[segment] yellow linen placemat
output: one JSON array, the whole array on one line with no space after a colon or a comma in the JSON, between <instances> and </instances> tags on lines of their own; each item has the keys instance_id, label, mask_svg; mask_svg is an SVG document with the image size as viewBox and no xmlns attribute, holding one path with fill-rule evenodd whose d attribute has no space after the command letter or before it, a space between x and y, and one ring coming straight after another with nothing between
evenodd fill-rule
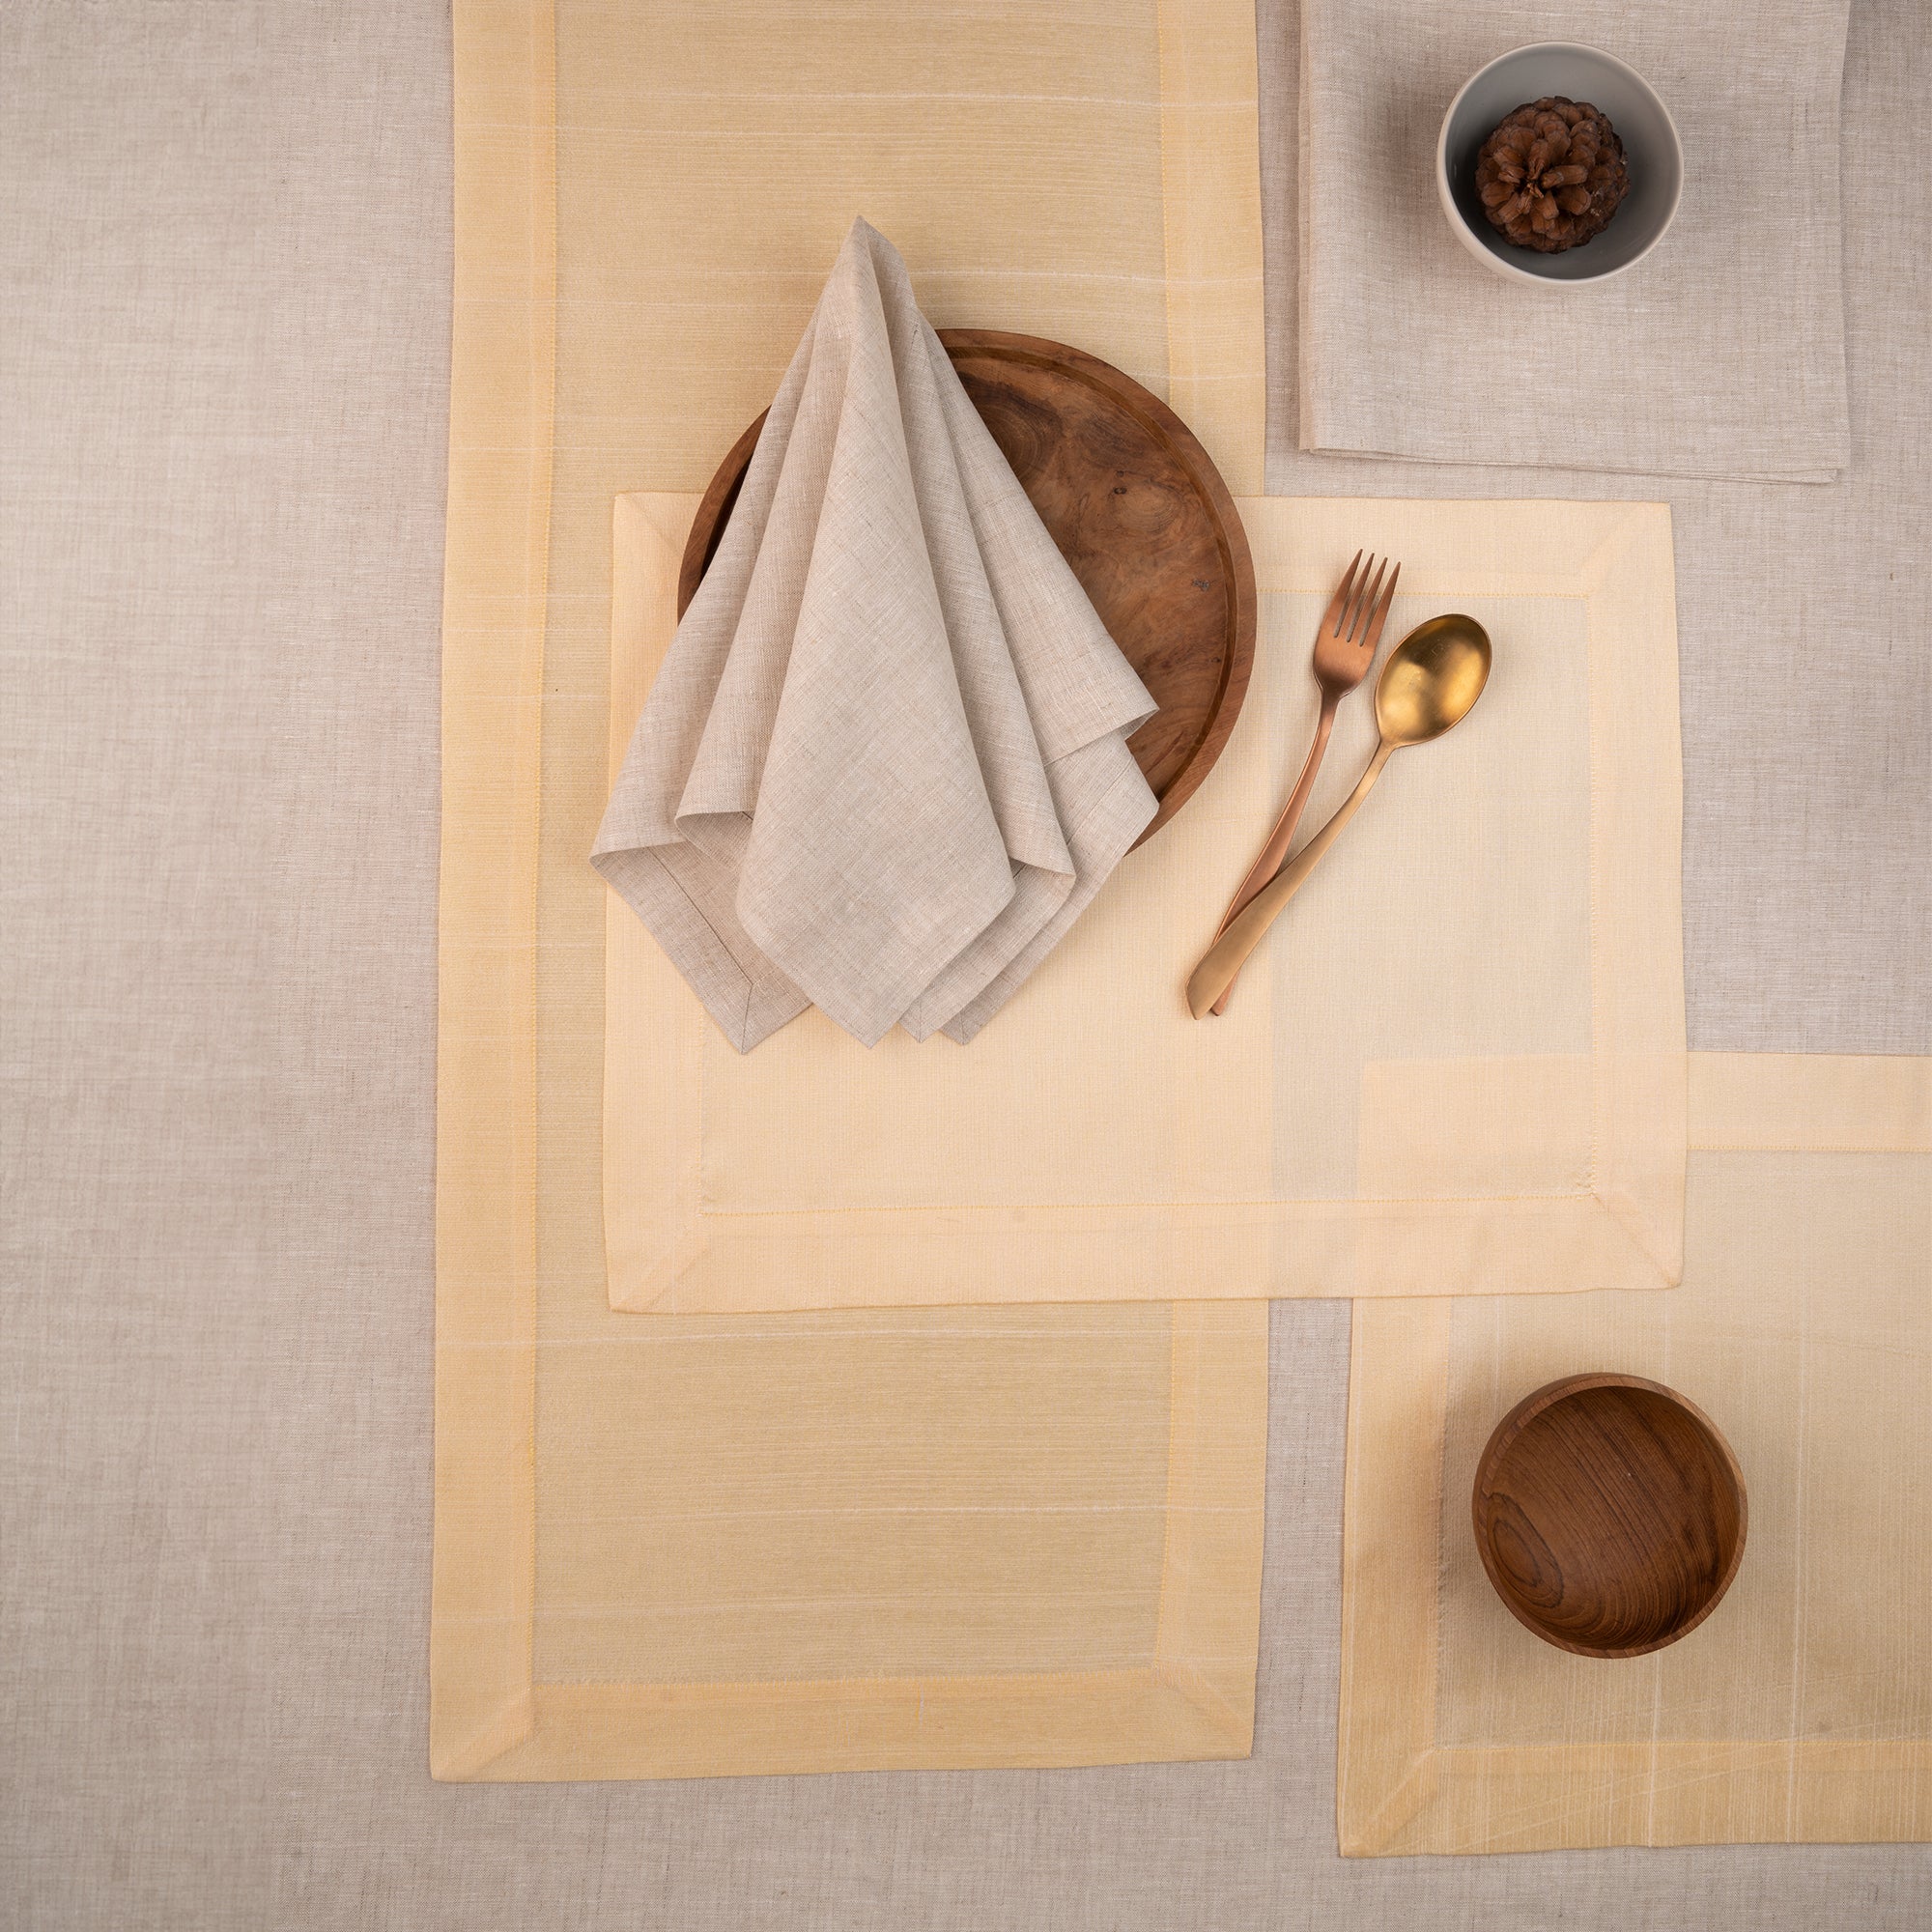
<instances>
[{"instance_id":1,"label":"yellow linen placemat","mask_svg":"<svg viewBox=\"0 0 1932 1932\"><path fill-rule=\"evenodd\" d=\"M1667 1286L1680 1269L1684 1140L1679 752L1672 557L1667 509L1636 503L1339 501L1241 500L1261 592L1262 633L1245 712L1222 760L1181 814L1124 862L1055 952L970 1046L891 1034L869 1052L809 1011L743 1057L711 1023L634 914L612 894L606 901L605 1202L611 1297L618 1308L712 1311L943 1302L1533 1292ZM1386 647L1421 616L1460 607L1489 626L1496 657L1489 688L1466 723L1435 744L1405 753L1251 964L1226 1018L1192 1021L1181 987L1299 768L1319 700L1307 660L1317 621L1350 554L1364 544L1403 559ZM675 624L676 569L696 499L633 493L615 502L610 743L612 773ZM1354 782L1375 742L1368 694L1345 704L1308 822L1316 825Z\"/></svg>"},{"instance_id":2,"label":"yellow linen placemat","mask_svg":"<svg viewBox=\"0 0 1932 1932\"><path fill-rule=\"evenodd\" d=\"M915 257L920 300L938 321L1009 327L1077 340L1171 393L1237 484L1260 483L1263 381L1252 14L1241 0L1059 11L954 4L940 14L858 0L830 14L766 0L696 7L459 2L454 13L457 231L444 647L432 1767L444 1778L621 1777L865 1767L1076 1763L1243 1754L1251 1726L1262 1528L1267 1321L1261 1306L926 1311L741 1320L620 1317L608 1307L600 1229L604 888L585 862L606 791L611 502L619 490L694 485L770 395L853 213L869 213Z\"/></svg>"},{"instance_id":3,"label":"yellow linen placemat","mask_svg":"<svg viewBox=\"0 0 1932 1932\"><path fill-rule=\"evenodd\" d=\"M439 1321L436 1558L432 1678L432 1770L445 1779L614 1778L924 1767L1040 1766L1246 1756L1252 1741L1266 1425L1266 1306L983 1309L716 1321L619 1316L582 1280L542 1291L535 1337L492 1332L515 1315L481 1293L446 1296Z\"/></svg>"},{"instance_id":4,"label":"yellow linen placemat","mask_svg":"<svg viewBox=\"0 0 1932 1932\"><path fill-rule=\"evenodd\" d=\"M1913 1840L1932 1837L1932 1060L1698 1055L1690 1056L1690 1167L1684 1285L1672 1294L1365 1304L1356 1307L1346 1494L1344 1620L1338 1807L1342 1850L1349 1855L1517 1851L1626 1844ZM1469 1487L1490 1430L1523 1394L1560 1376L1596 1368L1634 1373L1678 1388L1715 1419L1738 1456L1749 1492L1748 1543L1733 1587L1705 1623L1674 1646L1634 1661L1583 1660L1543 1643L1509 1614L1486 1580L1469 1523Z\"/></svg>"}]
</instances>

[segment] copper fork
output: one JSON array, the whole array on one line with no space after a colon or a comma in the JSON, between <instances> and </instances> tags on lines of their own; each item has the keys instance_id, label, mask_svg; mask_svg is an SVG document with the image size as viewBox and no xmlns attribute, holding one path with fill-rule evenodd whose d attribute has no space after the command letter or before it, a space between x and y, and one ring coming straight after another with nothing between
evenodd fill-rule
<instances>
[{"instance_id":1,"label":"copper fork","mask_svg":"<svg viewBox=\"0 0 1932 1932\"><path fill-rule=\"evenodd\" d=\"M1228 907L1215 933L1216 939L1276 873L1284 862L1324 755L1340 700L1361 683L1373 661L1395 590L1400 564L1390 569L1386 557L1378 567L1372 554L1365 568L1359 550L1322 616L1313 652L1312 669L1322 695L1316 733L1299 779L1264 849ZM1210 1010L1223 1014L1235 989L1233 981Z\"/></svg>"}]
</instances>

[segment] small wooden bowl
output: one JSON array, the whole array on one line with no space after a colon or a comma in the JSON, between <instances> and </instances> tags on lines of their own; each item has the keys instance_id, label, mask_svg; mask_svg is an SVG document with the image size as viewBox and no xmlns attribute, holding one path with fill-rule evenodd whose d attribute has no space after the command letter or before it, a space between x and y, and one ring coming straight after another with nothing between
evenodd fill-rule
<instances>
[{"instance_id":1,"label":"small wooden bowl","mask_svg":"<svg viewBox=\"0 0 1932 1932\"><path fill-rule=\"evenodd\" d=\"M1632 1376L1589 1373L1551 1382L1520 1402L1495 1429L1478 1464L1471 1506L1477 1546L1492 1586L1518 1620L1553 1646L1591 1658L1632 1658L1668 1646L1695 1629L1720 1602L1738 1570L1747 1538L1747 1492L1738 1463L1720 1432L1696 1406L1667 1387Z\"/></svg>"}]
</instances>

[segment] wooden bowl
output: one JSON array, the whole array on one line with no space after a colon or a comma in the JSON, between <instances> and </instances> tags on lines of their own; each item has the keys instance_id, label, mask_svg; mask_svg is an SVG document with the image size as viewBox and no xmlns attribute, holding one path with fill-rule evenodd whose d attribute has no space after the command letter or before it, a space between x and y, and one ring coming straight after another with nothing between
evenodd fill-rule
<instances>
[{"instance_id":1,"label":"wooden bowl","mask_svg":"<svg viewBox=\"0 0 1932 1932\"><path fill-rule=\"evenodd\" d=\"M1167 405L1117 368L1077 349L1040 338L989 330L950 328L938 332L972 400L1102 620L1160 708L1127 742L1159 804L1137 844L1168 823L1202 782L1223 751L1239 714L1252 668L1258 608L1252 556L1233 498L1204 447ZM726 454L699 504L681 565L678 607L680 616L701 582L733 508L765 418L760 414Z\"/></svg>"},{"instance_id":2,"label":"wooden bowl","mask_svg":"<svg viewBox=\"0 0 1932 1932\"><path fill-rule=\"evenodd\" d=\"M1747 1492L1738 1463L1719 1431L1693 1404L1661 1384L1626 1375L1588 1373L1553 1382L1528 1395L1497 1425L1479 1463L1471 1504L1476 1543L1491 1582L1516 1618L1547 1642L1578 1655L1605 1658L1636 1657L1671 1644L1696 1628L1721 1601L1739 1567L1747 1537Z\"/></svg>"}]
</instances>

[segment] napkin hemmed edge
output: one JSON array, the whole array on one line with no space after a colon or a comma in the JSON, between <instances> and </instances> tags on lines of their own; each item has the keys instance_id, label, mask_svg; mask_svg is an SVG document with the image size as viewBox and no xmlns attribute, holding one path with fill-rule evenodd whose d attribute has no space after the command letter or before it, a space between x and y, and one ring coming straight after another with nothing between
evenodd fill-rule
<instances>
[{"instance_id":1,"label":"napkin hemmed edge","mask_svg":"<svg viewBox=\"0 0 1932 1932\"><path fill-rule=\"evenodd\" d=\"M679 974L736 1050L746 1054L809 1008L810 1001L760 956L765 972L749 971L736 950L696 901L660 852L650 847L627 847L593 854L589 863L614 894L653 935ZM732 990L729 999L708 990L722 983Z\"/></svg>"}]
</instances>

